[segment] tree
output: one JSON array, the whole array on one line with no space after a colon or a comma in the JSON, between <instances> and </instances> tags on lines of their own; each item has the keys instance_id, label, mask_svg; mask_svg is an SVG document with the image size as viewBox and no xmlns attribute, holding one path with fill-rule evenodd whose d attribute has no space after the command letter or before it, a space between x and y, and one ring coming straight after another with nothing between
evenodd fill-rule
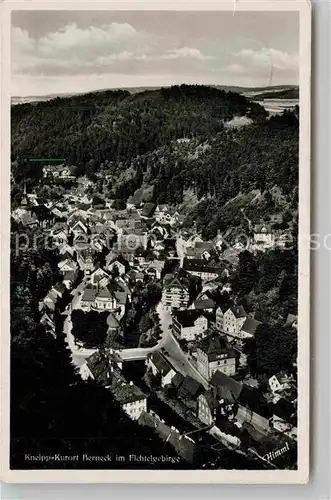
<instances>
[{"instance_id":1,"label":"tree","mask_svg":"<svg viewBox=\"0 0 331 500\"><path fill-rule=\"evenodd\" d=\"M285 328L281 325L269 325L263 324L257 327L255 335L255 350L248 355L248 364L253 375L265 375L269 377L282 371L292 371L293 367L293 363L296 359L297 353L297 336L294 329L290 328Z\"/></svg>"},{"instance_id":2,"label":"tree","mask_svg":"<svg viewBox=\"0 0 331 500\"><path fill-rule=\"evenodd\" d=\"M100 313L95 311L91 311L86 313L80 310L74 310L71 315L73 327L72 329L72 333L76 340L81 341L88 348L97 348L102 346L106 340L108 327L107 322L108 313Z\"/></svg>"},{"instance_id":3,"label":"tree","mask_svg":"<svg viewBox=\"0 0 331 500\"><path fill-rule=\"evenodd\" d=\"M249 293L253 288L259 277L259 273L257 264L253 255L246 250L239 254L239 267L237 273L233 276L232 284L233 290L237 292L241 295L245 295Z\"/></svg>"}]
</instances>

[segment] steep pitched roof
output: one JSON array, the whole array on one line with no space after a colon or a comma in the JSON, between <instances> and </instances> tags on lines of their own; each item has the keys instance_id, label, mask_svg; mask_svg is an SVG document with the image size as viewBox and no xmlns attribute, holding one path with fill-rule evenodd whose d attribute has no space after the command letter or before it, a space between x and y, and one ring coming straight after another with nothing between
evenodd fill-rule
<instances>
[{"instance_id":1,"label":"steep pitched roof","mask_svg":"<svg viewBox=\"0 0 331 500\"><path fill-rule=\"evenodd\" d=\"M271 417L272 413L269 406L266 401L256 389L250 388L217 370L213 375L210 382L211 386L216 389L218 399L224 398L227 402L232 403L236 402L256 413L267 418Z\"/></svg>"},{"instance_id":2,"label":"steep pitched roof","mask_svg":"<svg viewBox=\"0 0 331 500\"><path fill-rule=\"evenodd\" d=\"M127 201L128 204L136 205L136 206L141 204L143 201L143 189L141 188L134 193L134 195L130 196Z\"/></svg>"},{"instance_id":3,"label":"steep pitched roof","mask_svg":"<svg viewBox=\"0 0 331 500\"><path fill-rule=\"evenodd\" d=\"M288 314L285 324L285 326L292 326L294 322L296 322L298 318L297 317L296 315L292 314Z\"/></svg>"},{"instance_id":4,"label":"steep pitched roof","mask_svg":"<svg viewBox=\"0 0 331 500\"><path fill-rule=\"evenodd\" d=\"M65 292L66 288L64 284L59 282L57 283L52 287L56 290L56 291L63 294Z\"/></svg>"},{"instance_id":5,"label":"steep pitched roof","mask_svg":"<svg viewBox=\"0 0 331 500\"><path fill-rule=\"evenodd\" d=\"M94 288L86 288L84 291L82 298L82 301L88 301L93 302L95 299L97 295L97 290Z\"/></svg>"},{"instance_id":6,"label":"steep pitched roof","mask_svg":"<svg viewBox=\"0 0 331 500\"><path fill-rule=\"evenodd\" d=\"M228 343L226 337L221 335L218 333L213 332L207 336L198 343L197 347L201 350L207 355L210 362L218 359L223 354L227 354L227 358L235 358L236 356L234 350L228 347Z\"/></svg>"},{"instance_id":7,"label":"steep pitched roof","mask_svg":"<svg viewBox=\"0 0 331 500\"><path fill-rule=\"evenodd\" d=\"M252 334L250 335L255 335L257 329L262 323L252 318L248 317L243 325L241 329L242 332Z\"/></svg>"},{"instance_id":8,"label":"steep pitched roof","mask_svg":"<svg viewBox=\"0 0 331 500\"><path fill-rule=\"evenodd\" d=\"M271 233L272 229L270 224L256 224L254 227L254 232L259 234L260 233Z\"/></svg>"},{"instance_id":9,"label":"steep pitched roof","mask_svg":"<svg viewBox=\"0 0 331 500\"><path fill-rule=\"evenodd\" d=\"M184 380L185 377L180 373L178 372L172 379L171 383L177 388L181 385Z\"/></svg>"},{"instance_id":10,"label":"steep pitched roof","mask_svg":"<svg viewBox=\"0 0 331 500\"><path fill-rule=\"evenodd\" d=\"M118 321L112 313L110 313L107 318L107 324L109 328L117 328L119 327L119 323Z\"/></svg>"},{"instance_id":11,"label":"steep pitched roof","mask_svg":"<svg viewBox=\"0 0 331 500\"><path fill-rule=\"evenodd\" d=\"M146 399L146 395L135 385L131 382L129 383L121 376L117 374L113 374L111 383L109 386L109 388L114 395L115 399L122 405L132 402L141 400Z\"/></svg>"},{"instance_id":12,"label":"steep pitched roof","mask_svg":"<svg viewBox=\"0 0 331 500\"><path fill-rule=\"evenodd\" d=\"M149 203L145 203L142 209L141 214L143 216L147 217L151 217L153 214L155 210L156 206L154 203L148 202Z\"/></svg>"},{"instance_id":13,"label":"steep pitched roof","mask_svg":"<svg viewBox=\"0 0 331 500\"><path fill-rule=\"evenodd\" d=\"M204 388L201 384L191 377L187 375L184 379L180 387L178 392L178 396L182 398L186 398L188 397L192 399L196 399L199 395L199 394L203 392Z\"/></svg>"},{"instance_id":14,"label":"steep pitched roof","mask_svg":"<svg viewBox=\"0 0 331 500\"><path fill-rule=\"evenodd\" d=\"M161 353L157 352L153 352L150 357L151 360L161 374L163 376L167 375L173 368L171 364L168 361Z\"/></svg>"},{"instance_id":15,"label":"steep pitched roof","mask_svg":"<svg viewBox=\"0 0 331 500\"><path fill-rule=\"evenodd\" d=\"M197 319L202 316L204 316L201 312L194 309L186 309L188 310L178 311L174 312L174 316L178 322L183 328L192 327Z\"/></svg>"},{"instance_id":16,"label":"steep pitched roof","mask_svg":"<svg viewBox=\"0 0 331 500\"><path fill-rule=\"evenodd\" d=\"M181 282L178 278L179 277L175 277L172 275L166 275L164 279L164 288L179 288L188 291L188 289L187 285Z\"/></svg>"},{"instance_id":17,"label":"steep pitched roof","mask_svg":"<svg viewBox=\"0 0 331 500\"><path fill-rule=\"evenodd\" d=\"M75 276L75 271L66 271L63 276L63 281L72 281L74 280L76 275Z\"/></svg>"},{"instance_id":18,"label":"steep pitched roof","mask_svg":"<svg viewBox=\"0 0 331 500\"><path fill-rule=\"evenodd\" d=\"M247 314L244 309L243 306L235 306L230 308L232 312L238 320L238 318L248 317L247 316Z\"/></svg>"},{"instance_id":19,"label":"steep pitched roof","mask_svg":"<svg viewBox=\"0 0 331 500\"><path fill-rule=\"evenodd\" d=\"M220 266L212 266L204 259L194 259L196 258L191 259L185 258L183 263L183 267L186 271L197 272L221 274L222 272L222 267Z\"/></svg>"},{"instance_id":20,"label":"steep pitched roof","mask_svg":"<svg viewBox=\"0 0 331 500\"><path fill-rule=\"evenodd\" d=\"M195 301L194 302L194 306L196 310L210 309L215 307L216 305L213 299L209 298L207 299L199 299Z\"/></svg>"},{"instance_id":21,"label":"steep pitched roof","mask_svg":"<svg viewBox=\"0 0 331 500\"><path fill-rule=\"evenodd\" d=\"M195 244L195 248L202 251L201 253L203 253L204 250L212 250L210 249L214 248L214 242L212 241L197 241Z\"/></svg>"},{"instance_id":22,"label":"steep pitched roof","mask_svg":"<svg viewBox=\"0 0 331 500\"><path fill-rule=\"evenodd\" d=\"M105 299L109 299L114 298L114 294L109 285L101 289L97 292L97 297L100 298Z\"/></svg>"}]
</instances>

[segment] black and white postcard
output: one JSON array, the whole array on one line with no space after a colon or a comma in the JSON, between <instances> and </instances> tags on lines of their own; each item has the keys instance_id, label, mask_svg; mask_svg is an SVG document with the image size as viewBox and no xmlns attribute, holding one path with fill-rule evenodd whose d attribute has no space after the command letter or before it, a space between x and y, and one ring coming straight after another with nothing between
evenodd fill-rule
<instances>
[{"instance_id":1,"label":"black and white postcard","mask_svg":"<svg viewBox=\"0 0 331 500\"><path fill-rule=\"evenodd\" d=\"M297 483L309 480L309 291L310 137L310 7L308 1L243 1L206 4L195 2L102 2L4 2L2 13L3 56L2 61L2 327L4 479L10 482L195 482Z\"/></svg>"}]
</instances>

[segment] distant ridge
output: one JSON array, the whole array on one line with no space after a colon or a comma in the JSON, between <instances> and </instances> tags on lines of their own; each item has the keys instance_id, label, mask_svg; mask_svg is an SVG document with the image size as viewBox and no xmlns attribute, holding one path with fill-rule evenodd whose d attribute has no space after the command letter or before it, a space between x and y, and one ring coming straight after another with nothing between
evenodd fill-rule
<instances>
[{"instance_id":1,"label":"distant ridge","mask_svg":"<svg viewBox=\"0 0 331 500\"><path fill-rule=\"evenodd\" d=\"M120 90L127 91L133 94L148 91L158 90L161 88L168 88L171 86L164 85L166 86L134 87L119 87L98 89L86 92L61 93L59 94L50 94L42 96L11 96L11 104L13 105L36 102L41 102L51 100L57 98L64 98L68 97L98 93L108 91L112 91ZM248 97L254 97L255 94L260 94L266 92L277 92L298 89L300 88L296 85L281 85L261 87L246 87L223 85L218 85L203 85L205 86L227 91L239 93L247 96Z\"/></svg>"}]
</instances>

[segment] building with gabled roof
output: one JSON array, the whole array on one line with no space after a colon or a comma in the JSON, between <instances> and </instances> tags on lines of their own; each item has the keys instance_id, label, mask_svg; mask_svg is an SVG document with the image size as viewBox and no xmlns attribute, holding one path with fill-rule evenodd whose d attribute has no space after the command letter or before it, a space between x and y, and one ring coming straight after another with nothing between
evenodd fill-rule
<instances>
[{"instance_id":1,"label":"building with gabled roof","mask_svg":"<svg viewBox=\"0 0 331 500\"><path fill-rule=\"evenodd\" d=\"M176 374L176 371L167 358L157 351L154 352L147 356L147 368L151 370L154 376L159 376L160 378L161 386L164 387L169 384L170 384L172 380Z\"/></svg>"},{"instance_id":2,"label":"building with gabled roof","mask_svg":"<svg viewBox=\"0 0 331 500\"><path fill-rule=\"evenodd\" d=\"M213 375L216 371L220 371L230 376L235 375L236 371L236 355L233 349L229 347L226 337L213 330L197 343L197 369L206 380L210 380Z\"/></svg>"},{"instance_id":3,"label":"building with gabled roof","mask_svg":"<svg viewBox=\"0 0 331 500\"><path fill-rule=\"evenodd\" d=\"M198 337L204 336L208 328L209 324L208 316L202 312L194 309L189 309L185 310L175 310L173 314L173 331L176 336L180 339L188 341L188 342L193 341Z\"/></svg>"},{"instance_id":4,"label":"building with gabled roof","mask_svg":"<svg viewBox=\"0 0 331 500\"><path fill-rule=\"evenodd\" d=\"M110 251L106 257L105 269L106 268L109 272L113 272L116 268L117 269L120 276L124 275L125 274L130 270L130 266L128 262L124 257L124 256L113 251Z\"/></svg>"},{"instance_id":5,"label":"building with gabled roof","mask_svg":"<svg viewBox=\"0 0 331 500\"><path fill-rule=\"evenodd\" d=\"M166 280L167 277L165 277L165 282L162 294L162 302L165 308L169 310L175 308L182 309L186 309L189 303L190 299L190 295L188 285L184 283L174 275L171 279Z\"/></svg>"},{"instance_id":6,"label":"building with gabled roof","mask_svg":"<svg viewBox=\"0 0 331 500\"><path fill-rule=\"evenodd\" d=\"M234 421L240 426L244 425L247 429L256 438L256 431L260 437L264 437L269 434L270 430L269 419L272 413L267 402L260 393L256 390L246 386L220 371L216 371L213 375L210 381L210 389L198 397L198 416L201 421L208 425L210 425L216 421L218 414L225 416L230 420Z\"/></svg>"},{"instance_id":7,"label":"building with gabled roof","mask_svg":"<svg viewBox=\"0 0 331 500\"><path fill-rule=\"evenodd\" d=\"M221 276L223 272L222 266L211 265L203 258L184 258L183 265L183 269L189 273L200 278L204 281L208 281L213 280Z\"/></svg>"},{"instance_id":8,"label":"building with gabled roof","mask_svg":"<svg viewBox=\"0 0 331 500\"><path fill-rule=\"evenodd\" d=\"M297 329L298 327L298 318L296 315L292 314L288 314L285 324L285 327L291 327Z\"/></svg>"},{"instance_id":9,"label":"building with gabled roof","mask_svg":"<svg viewBox=\"0 0 331 500\"><path fill-rule=\"evenodd\" d=\"M140 216L143 218L147 219L152 217L155 211L156 206L155 203L150 202L146 202L140 212Z\"/></svg>"},{"instance_id":10,"label":"building with gabled roof","mask_svg":"<svg viewBox=\"0 0 331 500\"><path fill-rule=\"evenodd\" d=\"M58 297L62 298L62 297L66 290L66 286L63 283L57 282L52 288L58 296Z\"/></svg>"},{"instance_id":11,"label":"building with gabled roof","mask_svg":"<svg viewBox=\"0 0 331 500\"><path fill-rule=\"evenodd\" d=\"M247 314L242 306L235 306L230 308L224 313L223 322L223 332L233 334L238 334L245 322L248 315Z\"/></svg>"}]
</instances>

